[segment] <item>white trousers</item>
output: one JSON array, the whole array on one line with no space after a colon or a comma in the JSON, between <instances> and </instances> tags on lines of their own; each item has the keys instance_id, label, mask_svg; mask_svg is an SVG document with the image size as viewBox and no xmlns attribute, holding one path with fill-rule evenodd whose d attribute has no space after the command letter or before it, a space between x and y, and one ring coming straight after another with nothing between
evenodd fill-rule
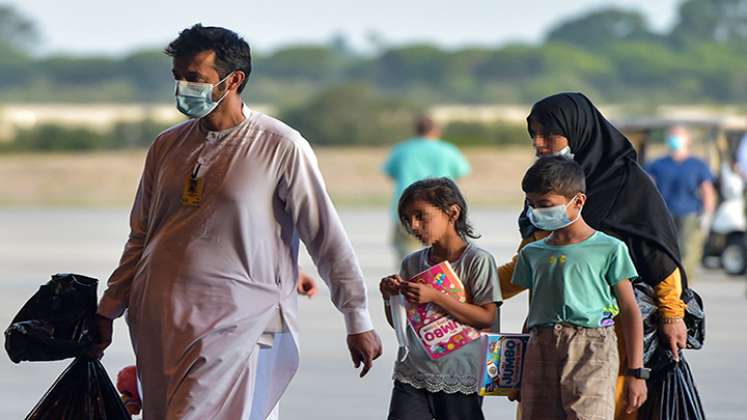
<instances>
[{"instance_id":1,"label":"white trousers","mask_svg":"<svg viewBox=\"0 0 747 420\"><path fill-rule=\"evenodd\" d=\"M256 387L258 380L263 374L268 374L262 368L264 364L261 362L264 356L265 356L271 351L271 347L263 345L256 344L249 361L250 365L250 371L255 373L254 377L248 388L249 398L253 399L257 392L262 393L265 391ZM279 420L279 401L269 415L265 420ZM253 418L250 413L248 420L263 420L261 419Z\"/></svg>"}]
</instances>

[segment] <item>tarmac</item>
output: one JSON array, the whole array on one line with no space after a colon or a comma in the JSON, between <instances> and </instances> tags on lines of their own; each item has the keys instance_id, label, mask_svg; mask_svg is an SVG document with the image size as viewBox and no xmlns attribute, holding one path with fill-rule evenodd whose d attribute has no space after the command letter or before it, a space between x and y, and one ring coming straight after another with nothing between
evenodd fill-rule
<instances>
[{"instance_id":1,"label":"tarmac","mask_svg":"<svg viewBox=\"0 0 747 420\"><path fill-rule=\"evenodd\" d=\"M384 343L384 355L378 359L369 375L361 379L353 368L345 343L345 333L342 316L330 302L328 289L321 284L319 294L312 299L300 298L301 362L299 371L281 402L280 415L283 420L309 419L386 419L392 385L391 376L396 347L394 334L385 321L378 285L380 278L395 271L397 266L389 242L391 222L385 209L350 209L339 212L355 248L366 279L373 322ZM100 290L117 263L128 232L128 210L44 209L0 209L0 326L5 327L28 298L53 274L59 272L75 272L101 279ZM747 303L744 278L728 277L718 270L700 272L692 285L704 299L707 317L706 345L700 350L686 352L708 417L712 420L734 420L747 418L747 363ZM0 357L0 419L21 419L28 413L70 361L13 364L7 357ZM476 244L492 252L499 264L508 260L513 254L519 241L516 222L517 212L501 210L476 210L472 216L477 231L483 235ZM118 370L134 362L125 322L119 319L115 324L114 341L102 361L113 379ZM508 332L518 332L526 314L527 300L525 293L504 303L502 310L502 330ZM515 419L515 404L502 397L487 397L483 405L487 419ZM319 279L306 253L301 260L305 270Z\"/></svg>"}]
</instances>

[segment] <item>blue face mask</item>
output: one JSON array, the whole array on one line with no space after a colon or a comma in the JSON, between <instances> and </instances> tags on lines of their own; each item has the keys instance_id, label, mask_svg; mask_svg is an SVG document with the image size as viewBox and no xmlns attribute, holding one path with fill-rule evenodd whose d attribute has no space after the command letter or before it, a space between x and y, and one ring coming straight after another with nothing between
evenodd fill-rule
<instances>
[{"instance_id":1,"label":"blue face mask","mask_svg":"<svg viewBox=\"0 0 747 420\"><path fill-rule=\"evenodd\" d=\"M669 135L666 140L667 147L672 151L675 152L679 151L683 149L685 145L685 141L683 137L678 135Z\"/></svg>"},{"instance_id":2,"label":"blue face mask","mask_svg":"<svg viewBox=\"0 0 747 420\"><path fill-rule=\"evenodd\" d=\"M574 202L576 197L574 197L570 202L564 205L542 208L534 208L530 206L527 209L527 216L532 224L539 229L546 231L553 231L561 229L570 225L576 222L580 216L581 209L574 220L570 220L567 213L567 209L570 204Z\"/></svg>"},{"instance_id":3,"label":"blue face mask","mask_svg":"<svg viewBox=\"0 0 747 420\"><path fill-rule=\"evenodd\" d=\"M543 157L552 157L559 156L564 157L570 159L574 159L575 154L571 152L571 147L567 146L562 149L556 152L554 152L544 155L537 155L536 158L539 159Z\"/></svg>"},{"instance_id":4,"label":"blue face mask","mask_svg":"<svg viewBox=\"0 0 747 420\"><path fill-rule=\"evenodd\" d=\"M560 156L565 157L571 159L573 159L575 155L572 152L570 147L568 146L567 146L557 152L552 153L551 156Z\"/></svg>"},{"instance_id":5,"label":"blue face mask","mask_svg":"<svg viewBox=\"0 0 747 420\"><path fill-rule=\"evenodd\" d=\"M214 87L226 80L231 75L229 74L215 85L208 83L201 83L177 80L175 84L175 92L177 109L184 114L192 118L201 118L211 113L220 103L228 93L228 89L221 98L216 101L213 100L213 91Z\"/></svg>"}]
</instances>

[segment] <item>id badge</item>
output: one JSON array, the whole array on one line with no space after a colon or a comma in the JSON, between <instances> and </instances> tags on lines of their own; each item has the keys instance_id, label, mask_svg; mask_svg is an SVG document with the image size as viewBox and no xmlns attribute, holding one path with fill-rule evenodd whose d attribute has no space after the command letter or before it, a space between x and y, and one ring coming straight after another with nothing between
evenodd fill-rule
<instances>
[{"instance_id":1,"label":"id badge","mask_svg":"<svg viewBox=\"0 0 747 420\"><path fill-rule=\"evenodd\" d=\"M204 177L196 178L192 176L188 176L185 180L181 200L182 205L196 207L200 205L203 197L204 189Z\"/></svg>"}]
</instances>

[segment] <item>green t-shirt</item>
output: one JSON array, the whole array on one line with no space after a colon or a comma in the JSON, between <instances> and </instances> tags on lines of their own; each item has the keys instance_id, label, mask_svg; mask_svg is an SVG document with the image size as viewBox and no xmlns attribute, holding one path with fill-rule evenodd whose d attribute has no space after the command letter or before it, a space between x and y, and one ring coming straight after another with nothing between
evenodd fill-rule
<instances>
[{"instance_id":1,"label":"green t-shirt","mask_svg":"<svg viewBox=\"0 0 747 420\"><path fill-rule=\"evenodd\" d=\"M413 138L396 146L390 154L383 168L384 172L395 180L392 204L392 213L394 220L398 220L397 213L397 204L402 193L410 184L423 179L435 177L445 177L455 180L468 174L470 170L470 165L457 147L444 141L421 138Z\"/></svg>"},{"instance_id":2,"label":"green t-shirt","mask_svg":"<svg viewBox=\"0 0 747 420\"><path fill-rule=\"evenodd\" d=\"M528 328L564 323L589 328L595 328L613 325L612 318L618 314L619 310L612 286L625 279L635 279L638 275L626 246L622 241L597 231L584 241L573 244L559 246L549 244L545 239L528 244L520 251L511 283L533 290L527 322Z\"/></svg>"}]
</instances>

